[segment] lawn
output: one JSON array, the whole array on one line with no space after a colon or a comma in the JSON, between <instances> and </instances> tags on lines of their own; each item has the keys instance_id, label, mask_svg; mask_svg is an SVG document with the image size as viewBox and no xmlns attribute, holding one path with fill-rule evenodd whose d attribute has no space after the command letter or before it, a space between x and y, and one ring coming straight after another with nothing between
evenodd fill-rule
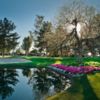
<instances>
[{"instance_id":1,"label":"lawn","mask_svg":"<svg viewBox=\"0 0 100 100\"><path fill-rule=\"evenodd\" d=\"M9 57L5 58L0 58L0 68L28 68L33 67L33 65L31 61L26 59L23 59L19 57L20 58L14 57L7 58Z\"/></svg>"},{"instance_id":2,"label":"lawn","mask_svg":"<svg viewBox=\"0 0 100 100\"><path fill-rule=\"evenodd\" d=\"M31 63L13 63L13 61L10 65L9 62L7 65L6 63L4 64L0 63L0 67L9 67L7 66L11 67L10 66L15 68L19 68L22 67L20 68L25 67L25 68L34 67L46 67L52 64L59 64L68 65L79 66L75 57L36 57L28 56L25 56L21 57L16 57L20 59L21 58L22 58L32 61ZM84 57L83 60L83 65L98 66L100 66L100 57ZM11 59L10 57L9 59Z\"/></svg>"},{"instance_id":3,"label":"lawn","mask_svg":"<svg viewBox=\"0 0 100 100\"><path fill-rule=\"evenodd\" d=\"M70 88L66 91L59 93L58 93L55 95L47 98L46 100L100 100L100 73L95 73L97 74L91 74L82 76L79 78L73 78L73 84L71 88ZM24 68L35 67L47 67L48 65L55 64L60 64L69 65L78 66L78 64L75 57L37 57L27 56L25 56L20 58L24 58L33 61L30 63L24 63L10 64L3 66L5 67L9 67L11 66L15 68L21 68L26 67ZM100 67L100 57L87 57L83 58L83 65L96 66Z\"/></svg>"},{"instance_id":4,"label":"lawn","mask_svg":"<svg viewBox=\"0 0 100 100\"><path fill-rule=\"evenodd\" d=\"M70 87L67 91L59 93L58 93L55 95L47 98L46 100L100 100L100 84L99 86L100 80L100 73L95 73L97 74L93 74L85 75L79 78L73 78L73 82L74 82L71 88ZM78 65L77 60L76 62L76 58L72 57L43 57L45 58L41 57L24 57L27 59L31 60L34 66L41 66L39 67L47 66L51 64L59 64L70 65L74 65L74 66ZM100 64L100 57L86 57L88 58L83 58L83 64L85 65L94 66L98 66L99 68Z\"/></svg>"},{"instance_id":5,"label":"lawn","mask_svg":"<svg viewBox=\"0 0 100 100\"><path fill-rule=\"evenodd\" d=\"M33 66L41 67L45 67L52 64L60 64L69 65L78 66L78 64L75 57L35 57L27 56L23 58L33 61L32 62ZM83 60L83 65L97 66L100 66L100 57L84 57Z\"/></svg>"},{"instance_id":6,"label":"lawn","mask_svg":"<svg viewBox=\"0 0 100 100\"><path fill-rule=\"evenodd\" d=\"M95 75L90 74L92 75L86 75L79 78L74 78L73 81L74 79L73 86L66 91L61 93L59 93L51 97L49 97L45 100L100 100L100 84L99 86L100 80L100 73L96 73Z\"/></svg>"}]
</instances>

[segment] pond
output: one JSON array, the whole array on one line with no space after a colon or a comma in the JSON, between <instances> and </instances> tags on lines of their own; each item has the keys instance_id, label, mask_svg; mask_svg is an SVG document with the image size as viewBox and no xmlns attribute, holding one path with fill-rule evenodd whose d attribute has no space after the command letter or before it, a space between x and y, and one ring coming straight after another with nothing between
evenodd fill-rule
<instances>
[{"instance_id":1,"label":"pond","mask_svg":"<svg viewBox=\"0 0 100 100\"><path fill-rule=\"evenodd\" d=\"M69 78L52 71L50 69L42 68L33 68L27 69L29 68L25 69L27 68L19 69L11 69L3 68L1 69L0 70L0 100L46 100L47 97L52 96L59 92L65 91L71 86L71 82Z\"/></svg>"}]
</instances>

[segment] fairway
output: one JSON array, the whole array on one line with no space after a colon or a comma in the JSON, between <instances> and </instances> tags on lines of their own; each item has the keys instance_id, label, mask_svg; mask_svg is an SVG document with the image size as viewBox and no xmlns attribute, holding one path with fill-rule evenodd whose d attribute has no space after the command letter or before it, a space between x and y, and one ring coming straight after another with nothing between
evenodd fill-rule
<instances>
[{"instance_id":1,"label":"fairway","mask_svg":"<svg viewBox=\"0 0 100 100\"><path fill-rule=\"evenodd\" d=\"M0 58L0 68L28 68L33 67L32 62L32 61L22 58Z\"/></svg>"},{"instance_id":2,"label":"fairway","mask_svg":"<svg viewBox=\"0 0 100 100\"><path fill-rule=\"evenodd\" d=\"M100 0L0 0L0 59L0 100L100 100Z\"/></svg>"},{"instance_id":3,"label":"fairway","mask_svg":"<svg viewBox=\"0 0 100 100\"><path fill-rule=\"evenodd\" d=\"M100 98L100 85L99 87L100 79L100 73L93 73L95 74L91 73L93 74L88 74L78 77L74 77L71 79L73 83L72 84L72 85L68 90L56 93L55 95L47 97L46 100L99 100ZM19 69L23 68L27 70L30 68L43 68L45 67L47 69L49 65L56 64L62 64L68 66L74 66L72 67L77 66L77 67L79 66L77 62L75 57L38 57L26 56L22 56L24 57L16 58L4 58L0 59L0 67L3 68L14 68ZM88 57L86 58L87 57L83 58L83 62L84 66L88 65L89 66L95 66L100 67L100 57Z\"/></svg>"},{"instance_id":4,"label":"fairway","mask_svg":"<svg viewBox=\"0 0 100 100\"><path fill-rule=\"evenodd\" d=\"M47 98L46 100L99 100L100 98L100 85L99 87L100 79L100 73L95 73L97 74L93 74L85 75L79 78L73 78L73 83L72 87L67 90L69 91L63 91L65 92L58 93L55 95ZM49 66L47 65L54 64L60 64L72 66L72 65L74 66L78 66L77 61L76 63L76 58L74 57L43 57L45 58L41 57L24 57L27 59L31 60L34 66L35 64L38 67ZM100 57L87 57L83 58L83 61L84 65L93 66L95 66L100 67Z\"/></svg>"},{"instance_id":5,"label":"fairway","mask_svg":"<svg viewBox=\"0 0 100 100\"><path fill-rule=\"evenodd\" d=\"M74 78L73 81L73 86L66 91L65 91L61 93L59 93L51 97L47 98L47 100L100 100L100 88L99 84L100 80L100 73L96 73L98 74L92 75L83 76L79 78Z\"/></svg>"},{"instance_id":6,"label":"fairway","mask_svg":"<svg viewBox=\"0 0 100 100\"><path fill-rule=\"evenodd\" d=\"M33 65L39 67L44 67L48 66L52 64L60 64L67 65L72 66L70 65L75 66L79 66L77 61L76 57L37 57L27 56L22 57L29 60L31 60ZM85 65L92 66L100 66L100 57L83 57L83 66L87 66Z\"/></svg>"}]
</instances>

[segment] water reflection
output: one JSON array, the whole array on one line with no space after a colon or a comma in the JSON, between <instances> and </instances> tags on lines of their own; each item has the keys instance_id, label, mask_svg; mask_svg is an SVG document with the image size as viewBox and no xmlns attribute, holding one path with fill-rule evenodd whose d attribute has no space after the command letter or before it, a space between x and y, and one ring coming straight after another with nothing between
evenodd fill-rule
<instances>
[{"instance_id":1,"label":"water reflection","mask_svg":"<svg viewBox=\"0 0 100 100\"><path fill-rule=\"evenodd\" d=\"M18 75L16 69L9 69L3 68L5 69L0 69L0 93L2 100L5 99L6 99L6 97L10 96L10 94L11 96L14 91L13 85L14 87L16 85L18 81L17 77Z\"/></svg>"},{"instance_id":2,"label":"water reflection","mask_svg":"<svg viewBox=\"0 0 100 100\"><path fill-rule=\"evenodd\" d=\"M45 100L46 97L53 95L56 93L66 90L68 88L68 86L69 88L71 83L69 79L64 76L61 75L51 71L44 68L38 68L40 69L35 69L34 68L33 73L29 80L29 84L32 86L35 98L34 100Z\"/></svg>"},{"instance_id":3,"label":"water reflection","mask_svg":"<svg viewBox=\"0 0 100 100\"><path fill-rule=\"evenodd\" d=\"M51 96L59 92L65 91L69 86L70 88L70 85L71 83L69 78L66 78L66 77L51 71L52 70L49 70L44 68L40 68L24 69L26 68L22 69L12 69L2 68L4 69L0 69L0 96L2 100L20 100L18 99L27 100L44 100L47 98L45 97Z\"/></svg>"},{"instance_id":4,"label":"water reflection","mask_svg":"<svg viewBox=\"0 0 100 100\"><path fill-rule=\"evenodd\" d=\"M22 69L22 72L23 76L30 77L32 73L31 69L27 69L26 68Z\"/></svg>"}]
</instances>

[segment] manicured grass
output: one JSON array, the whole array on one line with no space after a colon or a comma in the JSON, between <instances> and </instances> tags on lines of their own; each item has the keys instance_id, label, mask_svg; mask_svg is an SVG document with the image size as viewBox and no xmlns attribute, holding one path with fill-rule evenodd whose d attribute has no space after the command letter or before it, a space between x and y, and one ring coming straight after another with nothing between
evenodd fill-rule
<instances>
[{"instance_id":1,"label":"manicured grass","mask_svg":"<svg viewBox=\"0 0 100 100\"><path fill-rule=\"evenodd\" d=\"M87 76L85 75L79 78L73 78L73 83L72 87L68 89L68 90L64 92L58 93L55 95L47 98L46 100L100 100L100 84L99 86L100 82L100 73L96 73L96 74L87 75ZM76 58L72 57L43 57L45 58L41 57L24 57L27 59L31 60L33 64L33 65L42 67L43 66L47 66L53 64L57 63L56 64L72 65L76 66L77 65L78 67L78 64L76 60ZM100 66L100 57L86 57L88 58L83 58L83 63L84 65L93 66Z\"/></svg>"},{"instance_id":2,"label":"manicured grass","mask_svg":"<svg viewBox=\"0 0 100 100\"><path fill-rule=\"evenodd\" d=\"M25 58L32 61L34 68L35 66L38 67L47 67L49 65L53 64L57 61L59 60L60 61L59 59L61 58L49 57L23 57Z\"/></svg>"},{"instance_id":3,"label":"manicured grass","mask_svg":"<svg viewBox=\"0 0 100 100\"><path fill-rule=\"evenodd\" d=\"M85 75L79 78L73 78L73 83L72 87L68 89L68 90L64 92L58 93L55 95L47 98L46 100L100 100L100 73L96 73L96 74ZM78 66L78 64L75 57L37 57L23 56L25 57L21 57L32 61L31 63L25 63L9 64L0 64L0 67L13 68L23 68L40 67L47 67L49 65L54 64L58 64L71 65ZM84 65L95 66L100 66L100 57L86 57L88 58L83 58L83 63Z\"/></svg>"},{"instance_id":4,"label":"manicured grass","mask_svg":"<svg viewBox=\"0 0 100 100\"><path fill-rule=\"evenodd\" d=\"M100 73L96 73L95 75L91 74L92 75L87 75L86 77L86 75L79 78L75 78L73 79L73 83L72 87L67 90L67 91L59 93L53 96L47 98L46 100L100 100L100 84L99 86L100 80Z\"/></svg>"},{"instance_id":5,"label":"manicured grass","mask_svg":"<svg viewBox=\"0 0 100 100\"><path fill-rule=\"evenodd\" d=\"M70 65L75 66L79 66L77 61L75 57L36 57L28 56L25 56L21 57L16 57L19 58L24 58L32 61L31 66L32 67L46 67L52 64L62 64L72 66ZM95 66L100 66L100 57L86 57L88 58L83 58L83 65L86 66L84 65ZM25 66L29 64L20 63L22 64L19 63L17 64L9 64L3 65L5 64L0 64L0 66L2 66L6 67L11 65L12 66L16 68L17 67L19 67L22 66L20 67L24 66L28 68L28 66Z\"/></svg>"},{"instance_id":6,"label":"manicured grass","mask_svg":"<svg viewBox=\"0 0 100 100\"><path fill-rule=\"evenodd\" d=\"M41 67L45 67L52 64L60 64L69 65L78 66L78 62L77 62L75 57L33 57L25 56L27 57L23 57L25 58L32 61L33 65L34 66ZM83 58L83 65L97 66L100 66L100 57L86 57L88 58Z\"/></svg>"},{"instance_id":7,"label":"manicured grass","mask_svg":"<svg viewBox=\"0 0 100 100\"><path fill-rule=\"evenodd\" d=\"M19 57L18 58L16 57L11 57L9 58L0 58L0 68L32 68L33 66L32 62L29 60L23 59Z\"/></svg>"},{"instance_id":8,"label":"manicured grass","mask_svg":"<svg viewBox=\"0 0 100 100\"><path fill-rule=\"evenodd\" d=\"M77 61L75 57L38 57L26 56L22 56L24 57L20 57L18 58L23 58L33 61L31 63L24 63L26 64L22 63L20 63L14 64L16 63L12 64L5 64L7 65L3 64L0 64L0 67L10 67L10 66L15 68L20 67L18 68L25 67L27 68L32 67L46 67L52 64L61 64L68 65L72 66L70 65L75 66L79 66ZM88 58L83 58L83 65L94 66L100 66L100 57L86 57ZM29 64L29 66L27 65Z\"/></svg>"},{"instance_id":9,"label":"manicured grass","mask_svg":"<svg viewBox=\"0 0 100 100\"><path fill-rule=\"evenodd\" d=\"M0 68L32 68L33 66L34 65L30 62L26 63L14 63L4 64L0 64Z\"/></svg>"}]
</instances>

